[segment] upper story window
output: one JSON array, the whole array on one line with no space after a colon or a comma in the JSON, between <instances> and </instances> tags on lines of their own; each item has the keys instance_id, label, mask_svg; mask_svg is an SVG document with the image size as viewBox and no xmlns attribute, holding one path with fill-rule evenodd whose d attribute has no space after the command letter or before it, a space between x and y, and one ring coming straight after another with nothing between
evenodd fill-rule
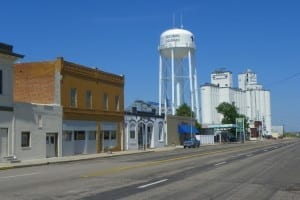
<instances>
[{"instance_id":1,"label":"upper story window","mask_svg":"<svg viewBox=\"0 0 300 200\"><path fill-rule=\"evenodd\" d=\"M76 88L71 88L70 93L70 106L73 107L77 107L77 92Z\"/></svg>"},{"instance_id":2,"label":"upper story window","mask_svg":"<svg viewBox=\"0 0 300 200\"><path fill-rule=\"evenodd\" d=\"M87 90L86 93L86 107L90 109L92 108L92 92L89 90Z\"/></svg>"},{"instance_id":3,"label":"upper story window","mask_svg":"<svg viewBox=\"0 0 300 200\"><path fill-rule=\"evenodd\" d=\"M104 110L108 110L108 95L109 94L105 93L103 95L103 108Z\"/></svg>"},{"instance_id":4,"label":"upper story window","mask_svg":"<svg viewBox=\"0 0 300 200\"><path fill-rule=\"evenodd\" d=\"M120 106L119 103L120 105L119 100L119 96L115 96L115 110L118 111L120 110Z\"/></svg>"},{"instance_id":5,"label":"upper story window","mask_svg":"<svg viewBox=\"0 0 300 200\"><path fill-rule=\"evenodd\" d=\"M2 70L0 70L0 94L2 94L3 90L3 79Z\"/></svg>"}]
</instances>

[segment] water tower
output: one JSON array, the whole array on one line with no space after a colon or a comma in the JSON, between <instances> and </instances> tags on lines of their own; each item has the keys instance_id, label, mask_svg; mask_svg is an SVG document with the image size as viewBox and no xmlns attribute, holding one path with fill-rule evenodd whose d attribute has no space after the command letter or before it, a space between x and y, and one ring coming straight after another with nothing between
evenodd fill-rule
<instances>
[{"instance_id":1,"label":"water tower","mask_svg":"<svg viewBox=\"0 0 300 200\"><path fill-rule=\"evenodd\" d=\"M189 31L180 28L173 28L162 33L160 37L159 52L160 56L159 67L159 114L165 113L175 115L177 108L184 103L188 104L196 115L198 122L200 122L200 111L198 90L197 73L195 63L195 43L193 34Z\"/></svg>"}]
</instances>

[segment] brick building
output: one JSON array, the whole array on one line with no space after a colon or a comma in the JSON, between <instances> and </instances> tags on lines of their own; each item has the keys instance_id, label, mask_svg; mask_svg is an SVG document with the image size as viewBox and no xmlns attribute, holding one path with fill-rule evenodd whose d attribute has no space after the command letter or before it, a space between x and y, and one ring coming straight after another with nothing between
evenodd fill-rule
<instances>
[{"instance_id":1,"label":"brick building","mask_svg":"<svg viewBox=\"0 0 300 200\"><path fill-rule=\"evenodd\" d=\"M45 141L54 141L56 136L61 135L62 119L61 115L62 111L60 106L19 102L15 102L13 98L14 62L18 59L23 58L23 55L17 54L13 52L13 46L8 44L0 43L0 162L18 162L24 160L34 159L57 156L61 156L61 143L56 145L56 150L51 143Z\"/></svg>"},{"instance_id":2,"label":"brick building","mask_svg":"<svg viewBox=\"0 0 300 200\"><path fill-rule=\"evenodd\" d=\"M62 137L55 137L62 142L62 155L84 154L102 152L110 148L114 150L123 150L124 99L124 76L105 72L97 69L94 69L70 62L69 62L60 57L55 60L44 62L21 63L15 64L14 71L14 101L52 105L58 105L62 107Z\"/></svg>"}]
</instances>

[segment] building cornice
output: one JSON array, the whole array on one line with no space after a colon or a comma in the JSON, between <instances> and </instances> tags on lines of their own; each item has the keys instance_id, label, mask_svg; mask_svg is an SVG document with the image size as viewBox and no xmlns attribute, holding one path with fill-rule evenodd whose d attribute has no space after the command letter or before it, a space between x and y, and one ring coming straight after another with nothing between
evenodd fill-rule
<instances>
[{"instance_id":1,"label":"building cornice","mask_svg":"<svg viewBox=\"0 0 300 200\"><path fill-rule=\"evenodd\" d=\"M65 61L64 61L62 70L62 74L65 72L74 74L75 75L90 79L95 80L99 82L107 82L117 84L124 85L124 76L121 76L106 72L96 69L94 69L81 65Z\"/></svg>"},{"instance_id":2,"label":"building cornice","mask_svg":"<svg viewBox=\"0 0 300 200\"><path fill-rule=\"evenodd\" d=\"M91 109L83 109L67 107L64 107L63 109L64 117L69 118L67 119L72 119L76 118L77 119L90 120L86 118L88 117L92 119L96 119L105 117L106 118L124 118L124 112L120 111L106 111Z\"/></svg>"}]
</instances>

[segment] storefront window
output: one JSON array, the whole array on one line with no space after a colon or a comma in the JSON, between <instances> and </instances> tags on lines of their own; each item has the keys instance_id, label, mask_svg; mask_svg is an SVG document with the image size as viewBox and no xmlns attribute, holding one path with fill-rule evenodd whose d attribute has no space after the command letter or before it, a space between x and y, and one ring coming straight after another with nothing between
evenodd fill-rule
<instances>
[{"instance_id":1,"label":"storefront window","mask_svg":"<svg viewBox=\"0 0 300 200\"><path fill-rule=\"evenodd\" d=\"M74 140L85 140L85 131L74 131Z\"/></svg>"}]
</instances>

